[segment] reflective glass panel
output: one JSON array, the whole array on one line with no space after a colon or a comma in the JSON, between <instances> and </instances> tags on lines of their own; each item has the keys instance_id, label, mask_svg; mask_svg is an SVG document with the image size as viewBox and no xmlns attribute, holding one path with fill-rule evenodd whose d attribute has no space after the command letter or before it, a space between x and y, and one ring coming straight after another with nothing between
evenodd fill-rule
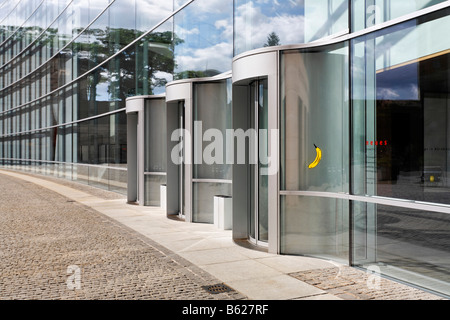
<instances>
[{"instance_id":1,"label":"reflective glass panel","mask_svg":"<svg viewBox=\"0 0 450 320\"><path fill-rule=\"evenodd\" d=\"M166 184L166 180L167 180L165 175L150 175L146 174L144 178L145 180L145 196L144 205L151 206L160 206L161 202L161 194L160 189L162 185Z\"/></svg>"},{"instance_id":2,"label":"reflective glass panel","mask_svg":"<svg viewBox=\"0 0 450 320\"><path fill-rule=\"evenodd\" d=\"M450 217L448 213L435 212L354 201L353 205L354 211L353 226L354 232L353 264L374 270L374 267L383 274L448 295L450 294Z\"/></svg>"},{"instance_id":3,"label":"reflective glass panel","mask_svg":"<svg viewBox=\"0 0 450 320\"><path fill-rule=\"evenodd\" d=\"M176 66L174 75L175 79L213 76L231 70L231 62L233 50L232 16L233 12L233 3L230 1L214 0L198 0L193 2L174 16L174 49Z\"/></svg>"},{"instance_id":4,"label":"reflective glass panel","mask_svg":"<svg viewBox=\"0 0 450 320\"><path fill-rule=\"evenodd\" d=\"M348 46L344 44L329 46L319 50L292 50L283 52L281 60L281 144L281 190L292 190L346 192L348 188L348 124ZM321 161L315 163L316 158Z\"/></svg>"},{"instance_id":5,"label":"reflective glass panel","mask_svg":"<svg viewBox=\"0 0 450 320\"><path fill-rule=\"evenodd\" d=\"M312 41L337 33L346 31L348 28L348 2L344 0L319 1L315 0L271 1L234 0L234 55L250 50L270 46L306 43Z\"/></svg>"},{"instance_id":6,"label":"reflective glass panel","mask_svg":"<svg viewBox=\"0 0 450 320\"><path fill-rule=\"evenodd\" d=\"M299 196L291 195L283 195L280 197L281 205L281 253L286 254L290 254L311 255L343 262L348 264L349 244L349 229L348 218L349 206L347 200L328 198Z\"/></svg>"},{"instance_id":7,"label":"reflective glass panel","mask_svg":"<svg viewBox=\"0 0 450 320\"><path fill-rule=\"evenodd\" d=\"M146 101L144 115L145 113L145 161L144 170L147 172L165 172L166 168L166 154L165 135L166 137L165 120L166 115L165 108L165 103L163 99L148 99Z\"/></svg>"},{"instance_id":8,"label":"reflective glass panel","mask_svg":"<svg viewBox=\"0 0 450 320\"><path fill-rule=\"evenodd\" d=\"M165 92L165 85L169 82L173 80L173 74L175 66L172 43L177 40L173 40L173 20L169 19L168 21L146 36L135 45L133 54L129 54L126 58L130 59L130 56L135 57L136 72L134 78L135 83L129 95L137 95L160 94Z\"/></svg>"},{"instance_id":9,"label":"reflective glass panel","mask_svg":"<svg viewBox=\"0 0 450 320\"><path fill-rule=\"evenodd\" d=\"M232 191L231 188L231 184L222 183L204 182L193 182L193 221L197 222L210 223L214 223L214 196L231 196Z\"/></svg>"},{"instance_id":10,"label":"reflective glass panel","mask_svg":"<svg viewBox=\"0 0 450 320\"><path fill-rule=\"evenodd\" d=\"M215 179L224 179L231 180L232 176L231 169L231 164L226 163L227 148L226 141L226 130L231 128L231 103L230 80L219 81L221 82L195 84L194 89L194 119L197 130L194 131L194 136L195 146L197 151L194 160L194 178Z\"/></svg>"},{"instance_id":11,"label":"reflective glass panel","mask_svg":"<svg viewBox=\"0 0 450 320\"><path fill-rule=\"evenodd\" d=\"M162 20L167 17L172 13L174 4L173 1L147 0L135 0L136 4L136 16L130 15L129 19L135 19L137 33L145 32L149 30ZM128 5L128 1L122 1L125 6Z\"/></svg>"},{"instance_id":12,"label":"reflective glass panel","mask_svg":"<svg viewBox=\"0 0 450 320\"><path fill-rule=\"evenodd\" d=\"M351 0L352 10L352 32L356 31L376 25L402 16L440 3L445 2L445 0L424 0L404 1L366 0Z\"/></svg>"},{"instance_id":13,"label":"reflective glass panel","mask_svg":"<svg viewBox=\"0 0 450 320\"><path fill-rule=\"evenodd\" d=\"M450 91L450 41L445 32L450 28L450 19L447 13L441 11L442 18L436 15L430 16L433 20L420 24L416 21L411 21L353 42L353 125L353 192L360 195L364 194L440 203L450 203L449 189L450 183L449 177L450 167L448 160L450 153L449 117L450 113L449 95Z\"/></svg>"},{"instance_id":14,"label":"reflective glass panel","mask_svg":"<svg viewBox=\"0 0 450 320\"><path fill-rule=\"evenodd\" d=\"M193 178L199 180L193 183L193 220L197 222L202 222L213 223L214 211L214 196L231 196L231 184L225 182L221 183L220 180L231 180L232 176L231 165L226 163L227 148L226 141L226 130L231 128L231 78L223 81L204 83L198 83L194 84L194 155ZM210 182L201 181L203 179L214 179L219 181Z\"/></svg>"},{"instance_id":15,"label":"reflective glass panel","mask_svg":"<svg viewBox=\"0 0 450 320\"><path fill-rule=\"evenodd\" d=\"M258 240L268 242L268 217L269 213L268 204L268 192L269 194L268 186L269 176L267 175L268 169L268 152L269 148L268 121L269 106L268 101L268 83L267 78L256 82L255 94L254 98L257 103L253 104L257 108L258 138L258 157L259 159L257 167L258 173L257 197L258 201L257 208L258 220L257 218L258 228Z\"/></svg>"}]
</instances>

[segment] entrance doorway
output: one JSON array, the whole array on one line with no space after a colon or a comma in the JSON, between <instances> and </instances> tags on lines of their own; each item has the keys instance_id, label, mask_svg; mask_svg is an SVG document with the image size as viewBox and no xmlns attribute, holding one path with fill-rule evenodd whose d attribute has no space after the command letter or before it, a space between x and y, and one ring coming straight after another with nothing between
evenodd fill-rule
<instances>
[{"instance_id":1,"label":"entrance doorway","mask_svg":"<svg viewBox=\"0 0 450 320\"><path fill-rule=\"evenodd\" d=\"M268 158L268 88L267 79L253 81L250 85L250 105L248 109L249 115L249 127L255 129L256 135L256 139L254 159L250 159L249 169L249 188L250 192L249 211L249 237L250 241L258 245L267 246L268 236L268 176L267 174Z\"/></svg>"},{"instance_id":2,"label":"entrance doorway","mask_svg":"<svg viewBox=\"0 0 450 320\"><path fill-rule=\"evenodd\" d=\"M185 100L175 99L177 100L166 101L167 139L167 164L166 207L166 214L169 216L176 216L190 222L190 203L188 203L189 195L186 194L189 190L187 181L190 176L188 161L190 150L186 150L190 144L189 128L186 126L189 122L186 107L187 104Z\"/></svg>"},{"instance_id":3,"label":"entrance doorway","mask_svg":"<svg viewBox=\"0 0 450 320\"><path fill-rule=\"evenodd\" d=\"M185 134L185 105L184 101L178 101L178 113L179 121L180 137L179 144L180 148L179 153L180 161L178 167L179 182L178 185L179 191L178 189L179 195L179 217L185 219L185 191L184 193L185 185L185 157L186 153L185 148L186 147L185 140L186 139Z\"/></svg>"},{"instance_id":4,"label":"entrance doorway","mask_svg":"<svg viewBox=\"0 0 450 320\"><path fill-rule=\"evenodd\" d=\"M166 144L165 137L166 133L165 96L136 96L127 98L126 102L127 124L127 199L129 203L136 203L140 205L161 206L161 189L166 182Z\"/></svg>"}]
</instances>

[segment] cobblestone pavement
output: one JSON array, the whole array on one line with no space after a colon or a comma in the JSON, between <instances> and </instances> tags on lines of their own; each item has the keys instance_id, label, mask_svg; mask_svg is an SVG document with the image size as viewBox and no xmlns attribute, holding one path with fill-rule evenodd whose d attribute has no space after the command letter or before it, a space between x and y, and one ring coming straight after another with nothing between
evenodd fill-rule
<instances>
[{"instance_id":1,"label":"cobblestone pavement","mask_svg":"<svg viewBox=\"0 0 450 320\"><path fill-rule=\"evenodd\" d=\"M140 234L87 207L32 183L0 174L0 299L38 299L43 300L62 299L154 299L167 300L218 299L222 300L246 298L236 291L216 294L210 293L203 288L221 282L184 259Z\"/></svg>"},{"instance_id":2,"label":"cobblestone pavement","mask_svg":"<svg viewBox=\"0 0 450 320\"><path fill-rule=\"evenodd\" d=\"M365 272L358 269L346 266L340 267L336 267L317 270L309 270L290 274L291 276L307 283L345 300L447 300L430 293L408 286Z\"/></svg>"}]
</instances>

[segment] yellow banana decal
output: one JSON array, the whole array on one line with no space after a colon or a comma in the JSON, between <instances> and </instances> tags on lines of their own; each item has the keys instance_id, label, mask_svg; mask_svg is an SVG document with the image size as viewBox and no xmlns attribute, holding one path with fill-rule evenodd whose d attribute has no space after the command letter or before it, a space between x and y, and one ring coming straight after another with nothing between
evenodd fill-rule
<instances>
[{"instance_id":1,"label":"yellow banana decal","mask_svg":"<svg viewBox=\"0 0 450 320\"><path fill-rule=\"evenodd\" d=\"M310 164L309 163L309 168L311 169L317 166L321 160L322 154L322 153L321 149L314 144L314 145L316 149L316 157L314 161Z\"/></svg>"}]
</instances>

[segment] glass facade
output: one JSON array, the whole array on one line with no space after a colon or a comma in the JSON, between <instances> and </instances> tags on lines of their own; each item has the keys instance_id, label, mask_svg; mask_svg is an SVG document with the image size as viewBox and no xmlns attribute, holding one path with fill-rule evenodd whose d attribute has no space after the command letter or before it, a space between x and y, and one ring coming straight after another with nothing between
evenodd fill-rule
<instances>
[{"instance_id":1,"label":"glass facade","mask_svg":"<svg viewBox=\"0 0 450 320\"><path fill-rule=\"evenodd\" d=\"M121 0L71 1L67 0L51 1L22 0L18 2L6 1L2 10L5 15L0 21L0 163L7 168L15 168L19 165L52 168L38 171L125 192L127 147L126 129L125 98L134 95L163 93L167 82L173 80L175 67L174 45L182 41L173 33L173 3L154 0ZM74 174L69 174L58 169L67 166L73 168Z\"/></svg>"},{"instance_id":2,"label":"glass facade","mask_svg":"<svg viewBox=\"0 0 450 320\"><path fill-rule=\"evenodd\" d=\"M125 101L130 96L165 94L168 84L174 80L209 77L210 81L198 81L193 86L192 122L202 121L202 143L201 153L212 156L192 167L192 203L192 222L213 223L213 197L233 195L233 164L220 162L217 137L234 127L235 86L234 79L211 78L234 69L239 59L275 51L276 82L272 81L269 74L258 74L266 65L259 60L248 79L239 83L239 93L246 99L241 106L255 105L246 128L278 128L279 138L276 147L279 162L276 190L271 187L272 177L259 174L259 169L266 169L263 162L245 172L252 182L252 199L243 210L252 213L247 224L249 237L270 243L276 233L277 253L319 256L365 268L375 264L387 275L449 296L450 182L450 41L446 33L450 26L450 3L442 0L393 1L379 0L293 0L289 1L221 0L11 0L0 2L0 168L14 169L60 177L123 193L127 193L127 119ZM147 140L144 167L147 205L160 205L159 188L167 182L169 164L164 140ZM166 137L167 104L145 110L145 137ZM316 146L321 149L322 159L315 168L307 167L317 156ZM273 150L272 142L257 145L264 153ZM230 151L224 142L221 147L225 156Z\"/></svg>"}]
</instances>

